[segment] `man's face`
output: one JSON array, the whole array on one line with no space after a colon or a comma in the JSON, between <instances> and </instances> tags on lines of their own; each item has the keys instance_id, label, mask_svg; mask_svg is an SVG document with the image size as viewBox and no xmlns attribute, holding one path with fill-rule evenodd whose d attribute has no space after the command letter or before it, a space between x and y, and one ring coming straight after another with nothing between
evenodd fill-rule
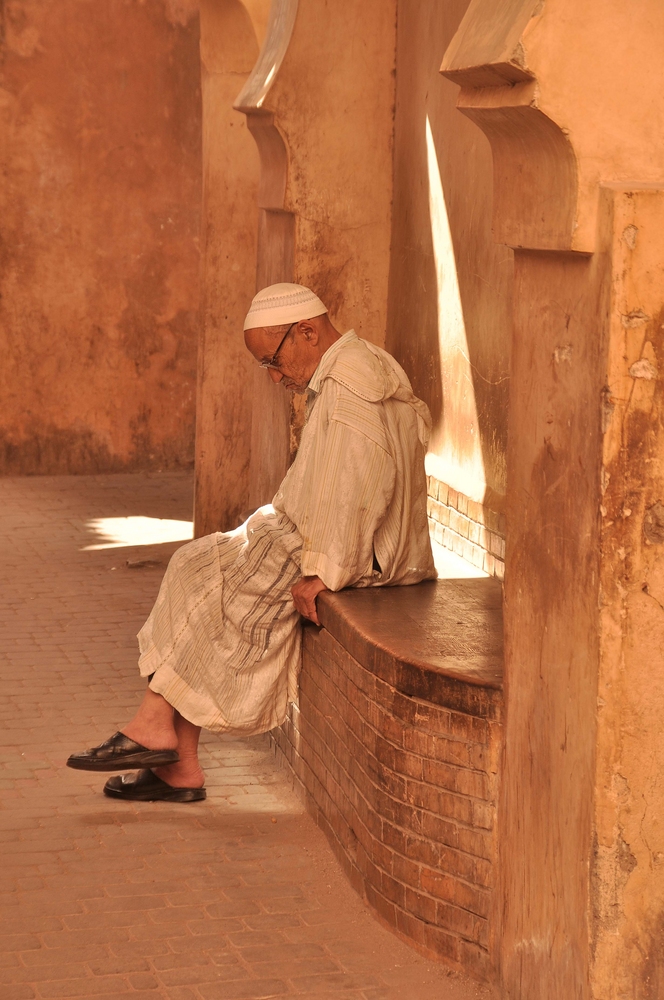
<instances>
[{"instance_id":1,"label":"man's face","mask_svg":"<svg viewBox=\"0 0 664 1000\"><path fill-rule=\"evenodd\" d=\"M249 351L260 364L273 361L275 366L266 369L271 380L296 393L304 393L320 359L318 348L318 334L314 321L308 320L293 324L284 339L284 332L276 334L263 328L256 328L245 331L245 343Z\"/></svg>"}]
</instances>

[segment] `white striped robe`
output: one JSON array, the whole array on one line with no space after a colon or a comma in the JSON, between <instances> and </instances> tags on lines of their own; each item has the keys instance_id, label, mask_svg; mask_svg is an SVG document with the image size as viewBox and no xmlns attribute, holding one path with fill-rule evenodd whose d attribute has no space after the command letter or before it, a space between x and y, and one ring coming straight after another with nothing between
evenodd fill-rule
<instances>
[{"instance_id":1,"label":"white striped robe","mask_svg":"<svg viewBox=\"0 0 664 1000\"><path fill-rule=\"evenodd\" d=\"M348 331L324 354L309 384L308 415L297 456L272 503L260 509L235 531L204 536L180 548L171 559L152 613L139 634L140 670L144 676L155 673L149 685L191 722L213 731L252 734L269 730L285 720L288 700L296 700L301 628L289 590L300 577L318 575L329 589L414 583L436 577L427 527L424 459L430 422L427 406L414 396L405 373L391 356Z\"/></svg>"}]
</instances>

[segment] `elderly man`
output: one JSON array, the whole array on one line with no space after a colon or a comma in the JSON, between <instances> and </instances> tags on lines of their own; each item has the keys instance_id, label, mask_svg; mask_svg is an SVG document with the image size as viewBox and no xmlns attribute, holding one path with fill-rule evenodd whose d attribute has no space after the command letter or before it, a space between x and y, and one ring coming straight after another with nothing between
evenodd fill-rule
<instances>
[{"instance_id":1,"label":"elderly man","mask_svg":"<svg viewBox=\"0 0 664 1000\"><path fill-rule=\"evenodd\" d=\"M171 559L153 610L139 635L139 672L148 678L148 688L134 718L104 744L68 758L69 767L106 771L140 768L139 772L110 778L103 791L110 796L141 800L196 801L205 797L204 778L197 754L200 729L249 735L264 732L284 722L289 700L296 700L301 637L300 616L319 624L315 601L321 590L416 583L436 576L427 528L424 459L430 422L427 406L413 395L407 375L391 356L350 331L341 336L330 321L325 306L313 292L301 285L277 284L262 290L253 300L244 325L246 346L274 383L307 396L307 417L298 454L271 504L258 509L238 530L204 536L180 548Z\"/></svg>"}]
</instances>

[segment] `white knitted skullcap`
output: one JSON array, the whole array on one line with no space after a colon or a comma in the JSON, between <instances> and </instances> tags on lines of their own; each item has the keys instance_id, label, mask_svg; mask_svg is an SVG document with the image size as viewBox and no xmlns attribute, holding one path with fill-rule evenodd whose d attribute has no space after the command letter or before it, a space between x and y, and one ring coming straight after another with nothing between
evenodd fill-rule
<instances>
[{"instance_id":1,"label":"white knitted skullcap","mask_svg":"<svg viewBox=\"0 0 664 1000\"><path fill-rule=\"evenodd\" d=\"M314 292L302 285L290 283L278 283L269 286L258 292L253 299L244 323L244 330L282 325L316 317L328 312L326 307Z\"/></svg>"}]
</instances>

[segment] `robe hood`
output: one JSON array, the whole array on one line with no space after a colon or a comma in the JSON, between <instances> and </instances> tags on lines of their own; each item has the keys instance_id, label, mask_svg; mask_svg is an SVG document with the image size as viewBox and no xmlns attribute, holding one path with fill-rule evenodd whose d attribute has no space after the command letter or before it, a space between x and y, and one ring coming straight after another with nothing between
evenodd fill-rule
<instances>
[{"instance_id":1,"label":"robe hood","mask_svg":"<svg viewBox=\"0 0 664 1000\"><path fill-rule=\"evenodd\" d=\"M406 373L391 355L369 342L360 338L351 330L332 346L323 357L311 380L309 388L318 393L321 383L327 378L331 378L359 397L369 402L378 403L393 398L409 405L416 411L418 419L418 436L424 448L427 448L432 423L429 410L425 403L414 395Z\"/></svg>"}]
</instances>

